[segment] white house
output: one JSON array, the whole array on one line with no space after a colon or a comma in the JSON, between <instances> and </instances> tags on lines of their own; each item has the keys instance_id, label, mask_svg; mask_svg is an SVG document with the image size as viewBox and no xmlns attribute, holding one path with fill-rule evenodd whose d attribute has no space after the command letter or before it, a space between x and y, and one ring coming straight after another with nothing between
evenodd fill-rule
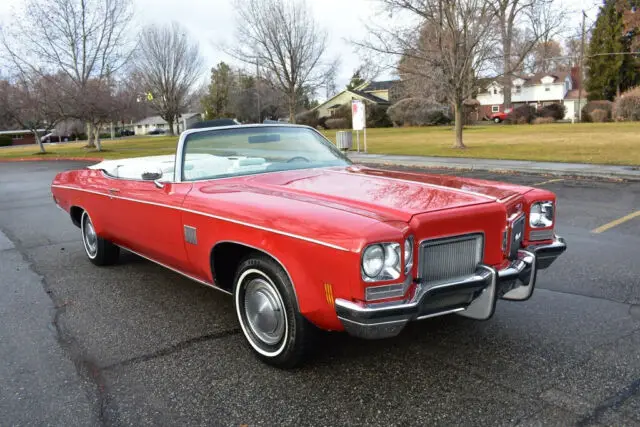
<instances>
[{"instance_id":1,"label":"white house","mask_svg":"<svg viewBox=\"0 0 640 427\"><path fill-rule=\"evenodd\" d=\"M159 116L151 116L134 123L133 128L136 135L145 135L154 130L168 131L168 123ZM202 114L200 113L191 112L182 114L179 121L173 124L175 125L174 131L178 133L187 129L193 124L202 120Z\"/></svg>"},{"instance_id":2,"label":"white house","mask_svg":"<svg viewBox=\"0 0 640 427\"><path fill-rule=\"evenodd\" d=\"M567 98L575 89L572 73L563 71L559 72L540 73L513 78L511 89L512 108L527 104L533 105L537 108L555 103L566 104L568 109L564 119L571 119L576 113L573 104L573 97L570 102ZM480 104L480 115L488 117L493 113L505 111L503 88L501 84L496 81L492 81L476 97ZM575 100L577 101L577 92Z\"/></svg>"},{"instance_id":3,"label":"white house","mask_svg":"<svg viewBox=\"0 0 640 427\"><path fill-rule=\"evenodd\" d=\"M367 82L351 90L345 89L322 103L313 109L318 111L320 117L332 117L335 110L343 105L350 104L352 100L361 100L370 103L387 106L390 104L390 99L389 92L392 87L398 81L393 80L389 81L379 81Z\"/></svg>"}]
</instances>

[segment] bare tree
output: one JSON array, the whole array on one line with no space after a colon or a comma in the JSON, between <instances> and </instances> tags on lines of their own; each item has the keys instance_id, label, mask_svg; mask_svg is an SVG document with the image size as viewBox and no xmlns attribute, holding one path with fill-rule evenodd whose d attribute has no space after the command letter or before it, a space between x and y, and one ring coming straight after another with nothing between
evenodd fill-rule
<instances>
[{"instance_id":1,"label":"bare tree","mask_svg":"<svg viewBox=\"0 0 640 427\"><path fill-rule=\"evenodd\" d=\"M563 29L563 24L566 19L566 13L561 9L555 7L552 0L495 0L491 2L493 12L497 18L501 51L501 73L503 86L504 104L505 108L511 108L511 95L513 74L521 68L525 60L539 42L547 43Z\"/></svg>"},{"instance_id":2,"label":"bare tree","mask_svg":"<svg viewBox=\"0 0 640 427\"><path fill-rule=\"evenodd\" d=\"M319 28L305 0L237 0L235 4L238 12L236 44L233 48L226 49L228 53L236 58L249 64L257 64L270 74L269 78L279 90L285 94L288 106L289 120L294 123L300 95L303 88L319 89L327 81L326 77L335 66L336 62L328 63L323 62L327 46L327 33Z\"/></svg>"},{"instance_id":3,"label":"bare tree","mask_svg":"<svg viewBox=\"0 0 640 427\"><path fill-rule=\"evenodd\" d=\"M28 0L21 14L15 15L10 28L2 33L1 42L11 63L18 72L24 75L35 73L42 76L52 73L61 73L73 84L67 87L69 99L77 98L86 92L89 81L109 79L126 63L132 50L128 37L129 22L132 16L131 0ZM91 124L94 112L87 109L80 118L88 122L88 134L92 134ZM89 139L89 145L93 147L93 140Z\"/></svg>"},{"instance_id":4,"label":"bare tree","mask_svg":"<svg viewBox=\"0 0 640 427\"><path fill-rule=\"evenodd\" d=\"M41 154L46 152L41 137L51 131L62 118L59 108L60 93L59 88L59 82L57 76L43 75L32 73L19 75L14 81L5 81L0 84L0 115L10 124L31 131L39 147Z\"/></svg>"},{"instance_id":5,"label":"bare tree","mask_svg":"<svg viewBox=\"0 0 640 427\"><path fill-rule=\"evenodd\" d=\"M145 89L149 93L150 105L169 125L169 133L174 135L174 124L179 116L184 112L190 100L189 96L201 75L203 68L203 63L198 44L190 40L185 28L176 23L162 27L150 26L141 31L139 43L139 53L135 59L136 71L142 82Z\"/></svg>"},{"instance_id":6,"label":"bare tree","mask_svg":"<svg viewBox=\"0 0 640 427\"><path fill-rule=\"evenodd\" d=\"M424 77L434 70L440 70L443 76L441 83L448 101L454 106L455 116L455 148L465 148L463 140L463 102L474 93L475 76L483 69L492 52L492 42L491 37L493 15L490 5L491 0L380 0L389 12L404 15L397 26L392 28L387 24L371 28L371 39L358 45L380 53L389 54L412 61L413 65L402 69L403 73L417 77Z\"/></svg>"},{"instance_id":7,"label":"bare tree","mask_svg":"<svg viewBox=\"0 0 640 427\"><path fill-rule=\"evenodd\" d=\"M531 59L530 62L529 69L532 73L556 71L566 68L566 60L564 59L561 44L553 39L548 41L540 41L535 45L530 54Z\"/></svg>"}]
</instances>

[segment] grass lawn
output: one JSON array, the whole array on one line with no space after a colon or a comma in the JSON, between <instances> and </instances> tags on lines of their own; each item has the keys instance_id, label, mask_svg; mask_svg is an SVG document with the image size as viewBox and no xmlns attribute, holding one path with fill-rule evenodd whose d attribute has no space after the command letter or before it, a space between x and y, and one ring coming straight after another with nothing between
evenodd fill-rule
<instances>
[{"instance_id":1,"label":"grass lawn","mask_svg":"<svg viewBox=\"0 0 640 427\"><path fill-rule=\"evenodd\" d=\"M524 160L635 165L640 165L640 123L630 123L522 125L512 126L491 124L474 126L465 129L464 138L468 148L464 150L452 149L454 135L451 127L400 128L368 129L368 150L373 153ZM22 146L0 149L0 158L42 157L46 158L65 157L93 157L114 158L133 157L174 153L177 137L158 136L154 137L135 137L112 141L103 140L103 153L84 148L85 142L54 145L47 145L48 154L39 156L37 146ZM336 130L323 132L326 136L335 141Z\"/></svg>"}]
</instances>

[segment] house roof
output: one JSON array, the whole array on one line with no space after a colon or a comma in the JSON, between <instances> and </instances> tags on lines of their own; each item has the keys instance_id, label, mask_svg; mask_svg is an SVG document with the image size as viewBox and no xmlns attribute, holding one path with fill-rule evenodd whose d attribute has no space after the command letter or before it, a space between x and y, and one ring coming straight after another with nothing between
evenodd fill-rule
<instances>
[{"instance_id":1,"label":"house roof","mask_svg":"<svg viewBox=\"0 0 640 427\"><path fill-rule=\"evenodd\" d=\"M386 81L373 81L366 83L366 85L356 88L360 91L368 92L371 91L387 90L391 88L394 83L399 82L399 80L388 80Z\"/></svg>"},{"instance_id":2,"label":"house roof","mask_svg":"<svg viewBox=\"0 0 640 427\"><path fill-rule=\"evenodd\" d=\"M136 125L157 125L161 124L166 125L167 121L161 118L161 117L157 115L155 116L150 116L143 119L133 124ZM183 118L187 118L188 119L196 115L199 115L200 113L191 112L189 113L184 113L182 114Z\"/></svg>"},{"instance_id":3,"label":"house roof","mask_svg":"<svg viewBox=\"0 0 640 427\"><path fill-rule=\"evenodd\" d=\"M347 90L345 89L328 99L324 102L318 105L309 111L314 111L326 105L328 105L335 101L333 100L344 93L350 93L355 96L378 104L389 104L389 101L371 94L357 90ZM330 108L336 108L345 104L341 104L333 103Z\"/></svg>"},{"instance_id":4,"label":"house roof","mask_svg":"<svg viewBox=\"0 0 640 427\"><path fill-rule=\"evenodd\" d=\"M555 79L553 83L564 83L566 77L570 76L570 73L565 71L560 71L556 72L542 72L536 73L532 75L522 76L515 77L525 80L524 86L530 86L535 85L542 84L541 80L545 77L548 76L554 77Z\"/></svg>"},{"instance_id":5,"label":"house roof","mask_svg":"<svg viewBox=\"0 0 640 427\"><path fill-rule=\"evenodd\" d=\"M348 92L350 92L355 94L372 102L380 104L387 104L390 102L389 101L369 93L362 91L356 90L352 90Z\"/></svg>"},{"instance_id":6,"label":"house roof","mask_svg":"<svg viewBox=\"0 0 640 427\"><path fill-rule=\"evenodd\" d=\"M12 135L29 134L33 132L30 130L26 130L22 129L24 130L10 130L0 131L0 135ZM37 130L39 133L47 131L46 130L46 129L39 129Z\"/></svg>"}]
</instances>

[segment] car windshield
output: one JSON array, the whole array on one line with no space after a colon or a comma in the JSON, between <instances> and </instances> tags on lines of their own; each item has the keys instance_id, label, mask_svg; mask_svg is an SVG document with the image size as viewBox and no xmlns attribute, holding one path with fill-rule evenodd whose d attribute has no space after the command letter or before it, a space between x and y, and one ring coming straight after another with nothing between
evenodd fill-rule
<instances>
[{"instance_id":1,"label":"car windshield","mask_svg":"<svg viewBox=\"0 0 640 427\"><path fill-rule=\"evenodd\" d=\"M183 147L183 155L182 180L186 181L245 175L271 171L279 171L320 167L349 165L350 161L332 144L317 132L309 128L289 126L249 126L226 129L216 129L197 132L187 135Z\"/></svg>"}]
</instances>

